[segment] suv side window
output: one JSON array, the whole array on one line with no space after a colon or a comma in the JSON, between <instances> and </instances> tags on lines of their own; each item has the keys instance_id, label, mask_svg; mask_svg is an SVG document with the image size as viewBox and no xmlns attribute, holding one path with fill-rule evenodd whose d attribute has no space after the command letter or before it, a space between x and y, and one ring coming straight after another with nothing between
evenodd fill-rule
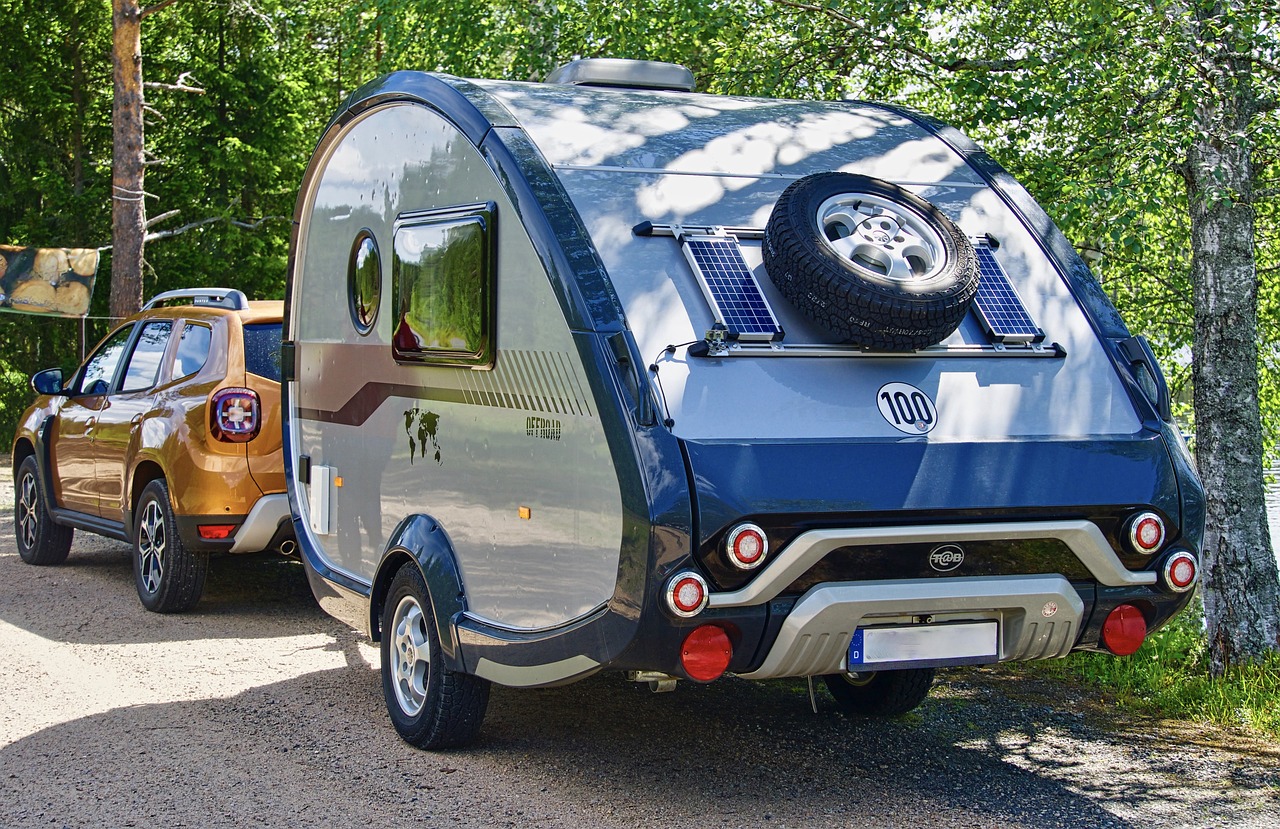
<instances>
[{"instance_id":1,"label":"suv side window","mask_svg":"<svg viewBox=\"0 0 1280 829\"><path fill-rule=\"evenodd\" d=\"M192 375L202 368L208 357L211 340L211 329L205 325L187 322L181 334L171 373L172 379L179 379Z\"/></svg>"},{"instance_id":2,"label":"suv side window","mask_svg":"<svg viewBox=\"0 0 1280 829\"><path fill-rule=\"evenodd\" d=\"M393 337L393 357L400 362L422 362L430 364L487 367L493 364L492 322L494 314L495 204L489 203L413 215L396 229L393 241L392 283L395 326Z\"/></svg>"},{"instance_id":3,"label":"suv side window","mask_svg":"<svg viewBox=\"0 0 1280 829\"><path fill-rule=\"evenodd\" d=\"M126 366L124 377L120 388L120 392L130 392L146 390L155 385L172 328L172 321L155 321L144 324Z\"/></svg>"},{"instance_id":4,"label":"suv side window","mask_svg":"<svg viewBox=\"0 0 1280 829\"><path fill-rule=\"evenodd\" d=\"M84 365L74 391L73 395L96 394L106 394L108 391L134 326L130 324L121 328L108 337Z\"/></svg>"},{"instance_id":5,"label":"suv side window","mask_svg":"<svg viewBox=\"0 0 1280 829\"><path fill-rule=\"evenodd\" d=\"M281 380L281 353L282 323L256 323L243 326L245 361L247 372L278 382Z\"/></svg>"}]
</instances>

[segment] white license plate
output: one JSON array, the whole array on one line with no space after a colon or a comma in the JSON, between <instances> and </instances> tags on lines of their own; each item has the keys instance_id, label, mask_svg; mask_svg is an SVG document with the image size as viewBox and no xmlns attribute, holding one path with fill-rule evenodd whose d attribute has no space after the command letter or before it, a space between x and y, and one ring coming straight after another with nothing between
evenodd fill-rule
<instances>
[{"instance_id":1,"label":"white license plate","mask_svg":"<svg viewBox=\"0 0 1280 829\"><path fill-rule=\"evenodd\" d=\"M899 668L991 663L998 661L998 624L995 620L981 622L856 629L848 653L849 671L883 667Z\"/></svg>"}]
</instances>

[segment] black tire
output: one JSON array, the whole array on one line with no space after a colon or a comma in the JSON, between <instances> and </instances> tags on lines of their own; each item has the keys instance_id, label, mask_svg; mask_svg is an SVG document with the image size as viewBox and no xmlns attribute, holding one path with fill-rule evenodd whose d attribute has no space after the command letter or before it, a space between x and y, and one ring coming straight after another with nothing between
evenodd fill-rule
<instances>
[{"instance_id":1,"label":"black tire","mask_svg":"<svg viewBox=\"0 0 1280 829\"><path fill-rule=\"evenodd\" d=\"M35 457L29 455L20 464L17 477L15 497L15 529L18 551L23 561L29 564L40 566L60 565L67 559L73 538L74 529L54 523L45 503L43 484Z\"/></svg>"},{"instance_id":2,"label":"black tire","mask_svg":"<svg viewBox=\"0 0 1280 829\"><path fill-rule=\"evenodd\" d=\"M874 350L909 351L931 346L950 335L959 325L976 295L978 284L977 256L964 233L932 204L897 185L867 176L833 172L807 176L789 185L776 204L766 225L763 252L766 271L784 296L816 324L843 341Z\"/></svg>"},{"instance_id":3,"label":"black tire","mask_svg":"<svg viewBox=\"0 0 1280 829\"><path fill-rule=\"evenodd\" d=\"M915 709L925 700L933 683L935 672L932 668L829 675L823 677L826 686L842 711L859 715L884 717L901 715Z\"/></svg>"},{"instance_id":4,"label":"black tire","mask_svg":"<svg viewBox=\"0 0 1280 829\"><path fill-rule=\"evenodd\" d=\"M445 666L426 584L418 567L412 563L402 566L393 579L382 609L381 671L385 702L391 719L397 731L406 742L423 749L443 749L463 747L473 741L479 732L488 704L491 683L481 678L452 671Z\"/></svg>"},{"instance_id":5,"label":"black tire","mask_svg":"<svg viewBox=\"0 0 1280 829\"><path fill-rule=\"evenodd\" d=\"M207 572L208 554L187 549L178 531L171 506L168 489L164 479L156 479L147 484L140 496L135 514L133 565L135 584L141 602L147 610L159 613L186 612L200 600Z\"/></svg>"}]
</instances>

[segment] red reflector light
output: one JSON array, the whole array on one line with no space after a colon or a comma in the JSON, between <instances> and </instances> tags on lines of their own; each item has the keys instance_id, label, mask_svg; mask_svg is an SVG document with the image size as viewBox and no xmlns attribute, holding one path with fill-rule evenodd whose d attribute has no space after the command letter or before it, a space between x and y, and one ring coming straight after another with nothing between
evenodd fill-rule
<instances>
[{"instance_id":1,"label":"red reflector light","mask_svg":"<svg viewBox=\"0 0 1280 829\"><path fill-rule=\"evenodd\" d=\"M1196 560L1191 554L1185 551L1180 551L1170 556L1166 561L1162 571L1164 584L1175 592L1184 592L1190 589L1196 582L1198 575L1198 569Z\"/></svg>"},{"instance_id":2,"label":"red reflector light","mask_svg":"<svg viewBox=\"0 0 1280 829\"><path fill-rule=\"evenodd\" d=\"M714 625L704 625L694 629L686 638L681 649L681 662L685 671L691 679L704 682L709 682L720 677L728 667L732 656L732 645L728 636L722 628Z\"/></svg>"},{"instance_id":3,"label":"red reflector light","mask_svg":"<svg viewBox=\"0 0 1280 829\"><path fill-rule=\"evenodd\" d=\"M678 616L687 618L697 615L706 606L708 599L708 587L704 579L696 573L687 571L676 574L668 583L666 597L670 609Z\"/></svg>"},{"instance_id":4,"label":"red reflector light","mask_svg":"<svg viewBox=\"0 0 1280 829\"><path fill-rule=\"evenodd\" d=\"M763 562L768 548L767 539L762 529L754 524L742 524L732 530L726 538L726 551L728 560L734 567L744 570L753 569Z\"/></svg>"},{"instance_id":5,"label":"red reflector light","mask_svg":"<svg viewBox=\"0 0 1280 829\"><path fill-rule=\"evenodd\" d=\"M1135 516L1129 523L1128 538L1131 547L1138 553L1149 554L1156 552L1163 544L1165 537L1165 530L1162 520L1155 514L1151 512L1143 512Z\"/></svg>"},{"instance_id":6,"label":"red reflector light","mask_svg":"<svg viewBox=\"0 0 1280 829\"><path fill-rule=\"evenodd\" d=\"M198 525L198 534L203 539L215 540L228 538L234 531L237 525Z\"/></svg>"},{"instance_id":7,"label":"red reflector light","mask_svg":"<svg viewBox=\"0 0 1280 829\"><path fill-rule=\"evenodd\" d=\"M223 442L240 443L251 441L257 435L261 426L261 406L257 395L253 390L242 388L224 388L214 394L211 401L210 420L210 429L214 438Z\"/></svg>"},{"instance_id":8,"label":"red reflector light","mask_svg":"<svg viewBox=\"0 0 1280 829\"><path fill-rule=\"evenodd\" d=\"M1132 605L1122 604L1112 610L1105 621L1102 630L1102 641L1107 650L1118 656L1128 656L1137 651L1144 641L1147 631L1145 618L1140 610Z\"/></svg>"}]
</instances>

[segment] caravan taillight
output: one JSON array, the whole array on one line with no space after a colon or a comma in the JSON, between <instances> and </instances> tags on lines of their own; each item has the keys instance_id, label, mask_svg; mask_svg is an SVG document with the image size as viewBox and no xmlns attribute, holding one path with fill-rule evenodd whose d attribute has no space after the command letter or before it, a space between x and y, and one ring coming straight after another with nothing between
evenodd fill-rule
<instances>
[{"instance_id":1,"label":"caravan taillight","mask_svg":"<svg viewBox=\"0 0 1280 829\"><path fill-rule=\"evenodd\" d=\"M762 563L767 552L768 544L764 531L754 524L742 524L733 529L726 538L725 549L728 560L734 567L744 570L754 569Z\"/></svg>"},{"instance_id":2,"label":"caravan taillight","mask_svg":"<svg viewBox=\"0 0 1280 829\"><path fill-rule=\"evenodd\" d=\"M1178 593L1185 592L1193 587L1197 580L1198 572L1196 560L1191 554L1185 551L1178 551L1169 556L1161 570L1164 584L1171 590Z\"/></svg>"},{"instance_id":3,"label":"caravan taillight","mask_svg":"<svg viewBox=\"0 0 1280 829\"><path fill-rule=\"evenodd\" d=\"M258 396L254 391L244 388L226 388L218 391L212 396L210 416L210 430L214 438L220 441L232 443L243 443L252 440L259 432L261 425L261 406Z\"/></svg>"},{"instance_id":4,"label":"caravan taillight","mask_svg":"<svg viewBox=\"0 0 1280 829\"><path fill-rule=\"evenodd\" d=\"M675 575L669 580L666 590L666 599L668 606L675 615L685 618L693 617L704 609L708 601L709 591L706 581L699 574L689 571L683 571Z\"/></svg>"},{"instance_id":5,"label":"caravan taillight","mask_svg":"<svg viewBox=\"0 0 1280 829\"><path fill-rule=\"evenodd\" d=\"M1165 539L1165 528L1162 520L1154 512L1142 512L1132 518L1128 524L1128 541L1134 551L1143 554L1150 554L1156 552L1162 545Z\"/></svg>"}]
</instances>

